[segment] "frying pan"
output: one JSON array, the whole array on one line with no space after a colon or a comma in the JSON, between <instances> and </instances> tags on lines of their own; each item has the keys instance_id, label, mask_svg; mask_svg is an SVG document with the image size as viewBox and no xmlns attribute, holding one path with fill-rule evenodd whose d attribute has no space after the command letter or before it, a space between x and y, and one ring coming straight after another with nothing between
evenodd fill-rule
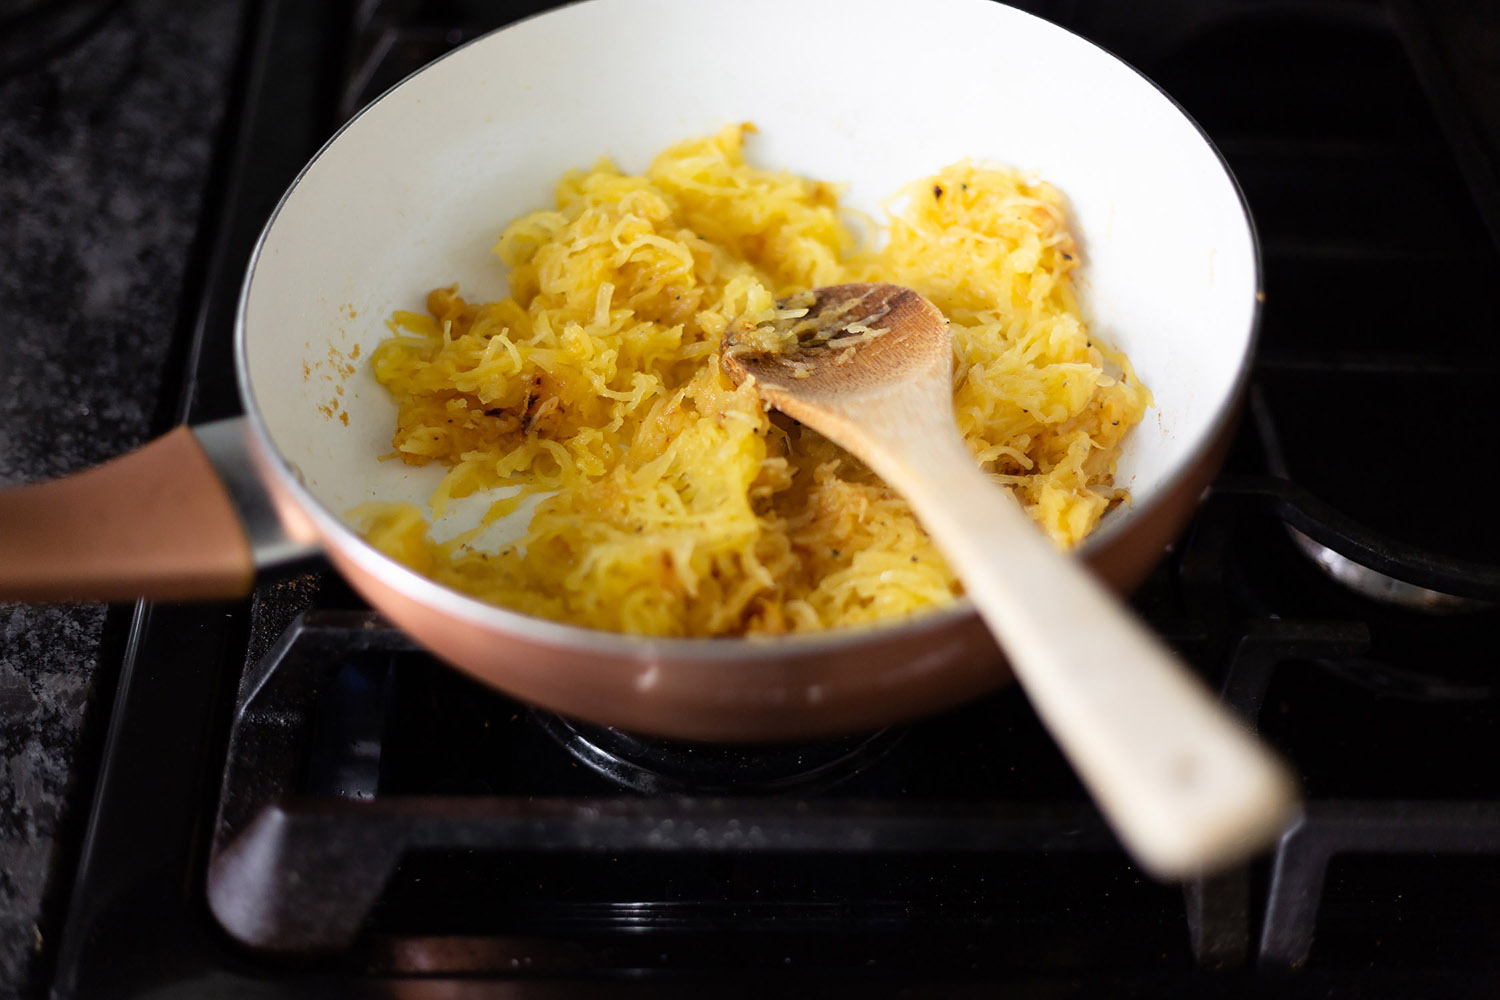
<instances>
[{"instance_id":1,"label":"frying pan","mask_svg":"<svg viewBox=\"0 0 1500 1000\"><path fill-rule=\"evenodd\" d=\"M171 433L141 450L75 477L0 494L0 599L223 598L248 593L256 572L319 548L369 603L443 659L513 696L572 716L645 733L706 740L786 740L874 728L934 711L995 688L1008 678L994 644L966 601L897 624L780 638L662 639L610 634L523 616L440 587L367 546L343 516L366 500L426 500L442 471L377 460L390 449L395 407L361 361L387 333L383 320L395 309L419 309L429 288L458 282L471 299L503 296L506 276L489 250L507 220L548 203L555 178L606 153L632 171L669 143L746 119L760 127L749 151L754 162L845 183L848 203L869 210L903 184L967 155L1033 169L1067 194L1084 256L1081 296L1094 334L1128 353L1157 403L1130 437L1116 477L1134 499L1108 515L1081 554L1118 591L1137 584L1182 526L1220 462L1240 399L1257 316L1258 259L1250 219L1231 175L1197 126L1149 81L1103 50L1038 18L982 0L762 0L708 4L689 0L589 0L510 26L447 55L383 95L328 142L288 190L266 227L248 267L234 331L244 418Z\"/></svg>"}]
</instances>

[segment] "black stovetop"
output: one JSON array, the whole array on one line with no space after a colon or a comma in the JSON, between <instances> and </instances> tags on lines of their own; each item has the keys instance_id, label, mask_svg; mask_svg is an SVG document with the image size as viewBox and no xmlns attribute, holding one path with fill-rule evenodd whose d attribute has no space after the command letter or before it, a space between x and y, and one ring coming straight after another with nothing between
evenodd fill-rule
<instances>
[{"instance_id":1,"label":"black stovetop","mask_svg":"<svg viewBox=\"0 0 1500 1000\"><path fill-rule=\"evenodd\" d=\"M55 981L60 996L450 995L497 982L548 995L597 985L649 994L821 989L838 980L866 989L1054 995L1149 992L1496 993L1500 984L1500 689L1492 643L1500 612L1476 604L1434 615L1354 595L1308 560L1309 537L1400 579L1477 600L1500 597L1500 533L1479 511L1490 454L1487 384L1497 348L1500 190L1463 43L1486 40L1444 6L1160 0L1123 16L1114 5L1062 0L1024 5L1115 48L1182 102L1226 154L1260 227L1268 295L1250 409L1227 468L1187 535L1137 597L1136 606L1302 774L1308 812L1269 859L1179 888L1141 877L1109 835L1018 691L1007 691L913 726L807 746L729 749L639 739L537 713L430 661L323 570L265 585L243 606L137 607ZM420 63L505 20L486 5L453 2L304 5L264 0L238 75L238 114L222 148L200 288L179 345L182 418L201 421L235 413L229 333L240 268L279 191L337 122Z\"/></svg>"}]
</instances>

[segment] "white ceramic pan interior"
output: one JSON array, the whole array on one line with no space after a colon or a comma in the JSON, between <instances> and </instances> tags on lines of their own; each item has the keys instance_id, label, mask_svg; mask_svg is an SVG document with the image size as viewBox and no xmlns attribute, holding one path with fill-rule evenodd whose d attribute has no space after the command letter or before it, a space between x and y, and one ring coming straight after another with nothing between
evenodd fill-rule
<instances>
[{"instance_id":1,"label":"white ceramic pan interior","mask_svg":"<svg viewBox=\"0 0 1500 1000\"><path fill-rule=\"evenodd\" d=\"M633 172L669 143L743 120L760 127L747 148L753 162L847 184L848 204L869 211L903 184L966 156L1032 169L1066 193L1084 252L1082 294L1095 336L1127 352L1157 403L1129 440L1118 473L1136 501L1113 512L1100 533L1122 531L1180 470L1199 457L1229 413L1253 336L1257 273L1253 236L1235 183L1193 123L1148 81L1106 52L1035 17L983 0L735 0L590 0L505 29L460 49L401 84L360 115L311 164L275 214L249 276L241 317L242 375L253 419L316 502L311 513L335 537L348 536L341 520L351 507L370 500L426 501L442 470L376 459L390 450L395 407L364 364L394 309L421 310L429 289L457 281L469 298L490 299L506 293L505 273L490 249L503 226L516 215L547 206L558 175L606 155ZM469 617L497 612L463 599Z\"/></svg>"}]
</instances>

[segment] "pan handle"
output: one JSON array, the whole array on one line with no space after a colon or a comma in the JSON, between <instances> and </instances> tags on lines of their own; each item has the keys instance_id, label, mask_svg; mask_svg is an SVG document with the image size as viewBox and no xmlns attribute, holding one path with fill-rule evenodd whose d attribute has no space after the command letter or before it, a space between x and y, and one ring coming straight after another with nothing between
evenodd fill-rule
<instances>
[{"instance_id":1,"label":"pan handle","mask_svg":"<svg viewBox=\"0 0 1500 1000\"><path fill-rule=\"evenodd\" d=\"M0 491L0 600L46 601L65 600L119 601L141 597L158 600L234 598L249 593L257 569L293 560L316 550L311 531L304 525L284 524L259 478L248 450L248 427L242 417L192 428L178 427L136 451L66 478Z\"/></svg>"}]
</instances>

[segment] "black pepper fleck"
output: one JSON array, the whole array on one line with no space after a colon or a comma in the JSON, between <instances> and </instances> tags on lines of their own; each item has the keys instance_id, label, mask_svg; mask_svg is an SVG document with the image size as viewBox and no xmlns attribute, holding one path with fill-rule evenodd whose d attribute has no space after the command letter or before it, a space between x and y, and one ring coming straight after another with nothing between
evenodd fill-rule
<instances>
[{"instance_id":1,"label":"black pepper fleck","mask_svg":"<svg viewBox=\"0 0 1500 1000\"><path fill-rule=\"evenodd\" d=\"M943 194L943 188L939 185L933 185L933 194L935 199L940 199Z\"/></svg>"}]
</instances>

